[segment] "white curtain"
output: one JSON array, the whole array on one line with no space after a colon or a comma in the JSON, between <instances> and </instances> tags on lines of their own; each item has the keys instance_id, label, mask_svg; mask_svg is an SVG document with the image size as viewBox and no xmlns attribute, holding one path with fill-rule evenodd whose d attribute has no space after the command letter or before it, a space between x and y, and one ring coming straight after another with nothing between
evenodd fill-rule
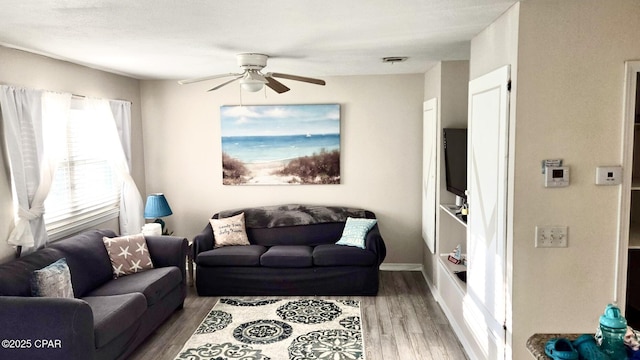
<instances>
[{"instance_id":1,"label":"white curtain","mask_svg":"<svg viewBox=\"0 0 640 360\"><path fill-rule=\"evenodd\" d=\"M109 100L109 102L114 118L119 138L130 170L132 169L131 156L131 102L119 100Z\"/></svg>"},{"instance_id":2,"label":"white curtain","mask_svg":"<svg viewBox=\"0 0 640 360\"><path fill-rule=\"evenodd\" d=\"M110 105L107 100L97 99L85 99L85 111L91 111L91 118L95 121L96 137L93 142L104 151L111 164L123 181L120 204L120 215L119 219L120 227L120 233L123 235L135 234L140 233L145 221L143 216L144 208L143 201L134 181L130 174L129 167L121 142L116 123L124 124L123 118L116 121ZM123 112L130 114L130 110L123 109Z\"/></svg>"},{"instance_id":3,"label":"white curtain","mask_svg":"<svg viewBox=\"0 0 640 360\"><path fill-rule=\"evenodd\" d=\"M48 239L43 218L44 210L44 202L49 192L61 151L61 146L66 146L66 132L59 129L65 129L70 107L71 94L60 94L0 85L0 103L12 183L12 190L14 195L15 223L7 241L11 245L23 247L21 254L26 254L46 245Z\"/></svg>"}]
</instances>

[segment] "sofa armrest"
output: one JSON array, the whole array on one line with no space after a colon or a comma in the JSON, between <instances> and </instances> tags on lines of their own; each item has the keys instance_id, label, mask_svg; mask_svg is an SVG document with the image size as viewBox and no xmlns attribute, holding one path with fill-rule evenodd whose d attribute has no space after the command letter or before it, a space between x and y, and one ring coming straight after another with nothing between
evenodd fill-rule
<instances>
[{"instance_id":1,"label":"sofa armrest","mask_svg":"<svg viewBox=\"0 0 640 360\"><path fill-rule=\"evenodd\" d=\"M214 240L213 230L210 222L202 231L202 232L196 235L193 240L193 260L197 259L198 254L205 251L212 250L214 246Z\"/></svg>"},{"instance_id":2,"label":"sofa armrest","mask_svg":"<svg viewBox=\"0 0 640 360\"><path fill-rule=\"evenodd\" d=\"M365 240L365 245L366 249L372 251L377 255L378 261L379 266L384 260L386 256L386 247L383 239L380 233L377 223L367 234Z\"/></svg>"},{"instance_id":3,"label":"sofa armrest","mask_svg":"<svg viewBox=\"0 0 640 360\"><path fill-rule=\"evenodd\" d=\"M0 348L0 359L87 359L92 358L95 350L93 315L90 307L85 301L78 299L31 297L0 296L0 340L2 344Z\"/></svg>"},{"instance_id":4,"label":"sofa armrest","mask_svg":"<svg viewBox=\"0 0 640 360\"><path fill-rule=\"evenodd\" d=\"M173 236L145 236L150 256L155 268L156 267L164 267L175 266L179 268L181 272L184 284L186 284L186 259L189 247L187 239L185 238Z\"/></svg>"}]
</instances>

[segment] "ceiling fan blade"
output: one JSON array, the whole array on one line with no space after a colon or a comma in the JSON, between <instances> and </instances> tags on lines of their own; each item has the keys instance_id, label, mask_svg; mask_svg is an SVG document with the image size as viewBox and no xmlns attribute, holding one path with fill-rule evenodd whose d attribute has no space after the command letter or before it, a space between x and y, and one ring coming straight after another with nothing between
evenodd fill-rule
<instances>
[{"instance_id":1,"label":"ceiling fan blade","mask_svg":"<svg viewBox=\"0 0 640 360\"><path fill-rule=\"evenodd\" d=\"M295 75L279 73L269 73L270 76L275 77L287 79L304 82L311 83L319 85L325 85L326 83L324 80L306 77Z\"/></svg>"},{"instance_id":2,"label":"ceiling fan blade","mask_svg":"<svg viewBox=\"0 0 640 360\"><path fill-rule=\"evenodd\" d=\"M238 73L228 73L226 74L220 74L203 77L198 78L188 79L178 81L178 84L182 85L189 84L197 82L205 81L214 79L227 77L232 76L239 76L244 74Z\"/></svg>"},{"instance_id":3,"label":"ceiling fan blade","mask_svg":"<svg viewBox=\"0 0 640 360\"><path fill-rule=\"evenodd\" d=\"M266 85L273 90L278 93L282 93L286 92L290 90L290 88L289 88L280 82L269 76L267 76L266 79L267 82Z\"/></svg>"},{"instance_id":4,"label":"ceiling fan blade","mask_svg":"<svg viewBox=\"0 0 640 360\"><path fill-rule=\"evenodd\" d=\"M244 76L238 76L234 78L219 85L215 87L208 90L209 91L217 90L218 89L235 81L243 77Z\"/></svg>"}]
</instances>

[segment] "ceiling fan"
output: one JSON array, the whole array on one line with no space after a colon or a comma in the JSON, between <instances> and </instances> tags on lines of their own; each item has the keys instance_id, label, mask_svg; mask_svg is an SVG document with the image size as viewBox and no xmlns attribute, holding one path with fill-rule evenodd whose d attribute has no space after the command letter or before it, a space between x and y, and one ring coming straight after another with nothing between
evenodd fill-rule
<instances>
[{"instance_id":1,"label":"ceiling fan","mask_svg":"<svg viewBox=\"0 0 640 360\"><path fill-rule=\"evenodd\" d=\"M239 79L242 88L248 91L253 92L261 90L265 85L278 93L283 93L290 90L289 88L274 78L280 78L310 83L320 85L326 85L324 80L317 79L295 75L269 72L264 75L261 71L267 64L268 55L253 53L242 53L236 55L238 66L244 70L242 73L231 73L214 75L198 78L177 81L180 85L221 78L232 77L234 78L208 90L209 91L217 90Z\"/></svg>"}]
</instances>

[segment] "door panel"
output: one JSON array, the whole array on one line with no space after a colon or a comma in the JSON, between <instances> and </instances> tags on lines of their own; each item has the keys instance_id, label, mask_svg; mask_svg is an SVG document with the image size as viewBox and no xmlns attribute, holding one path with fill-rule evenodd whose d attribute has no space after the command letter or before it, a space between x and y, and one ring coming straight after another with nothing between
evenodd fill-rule
<instances>
[{"instance_id":1,"label":"door panel","mask_svg":"<svg viewBox=\"0 0 640 360\"><path fill-rule=\"evenodd\" d=\"M509 92L507 87L510 71L509 66L505 66L470 82L469 91L468 164L468 203L469 209L467 235L468 264L466 310L469 315L469 324L475 324L475 332L481 343L486 344L485 352L489 358L504 358L506 307L506 206L507 184Z\"/></svg>"},{"instance_id":2,"label":"door panel","mask_svg":"<svg viewBox=\"0 0 640 360\"><path fill-rule=\"evenodd\" d=\"M436 200L437 184L436 180L437 158L437 146L436 148L438 134L437 117L437 97L424 102L423 108L423 168L422 191L422 236L431 253L435 253L435 233L437 205Z\"/></svg>"}]
</instances>

